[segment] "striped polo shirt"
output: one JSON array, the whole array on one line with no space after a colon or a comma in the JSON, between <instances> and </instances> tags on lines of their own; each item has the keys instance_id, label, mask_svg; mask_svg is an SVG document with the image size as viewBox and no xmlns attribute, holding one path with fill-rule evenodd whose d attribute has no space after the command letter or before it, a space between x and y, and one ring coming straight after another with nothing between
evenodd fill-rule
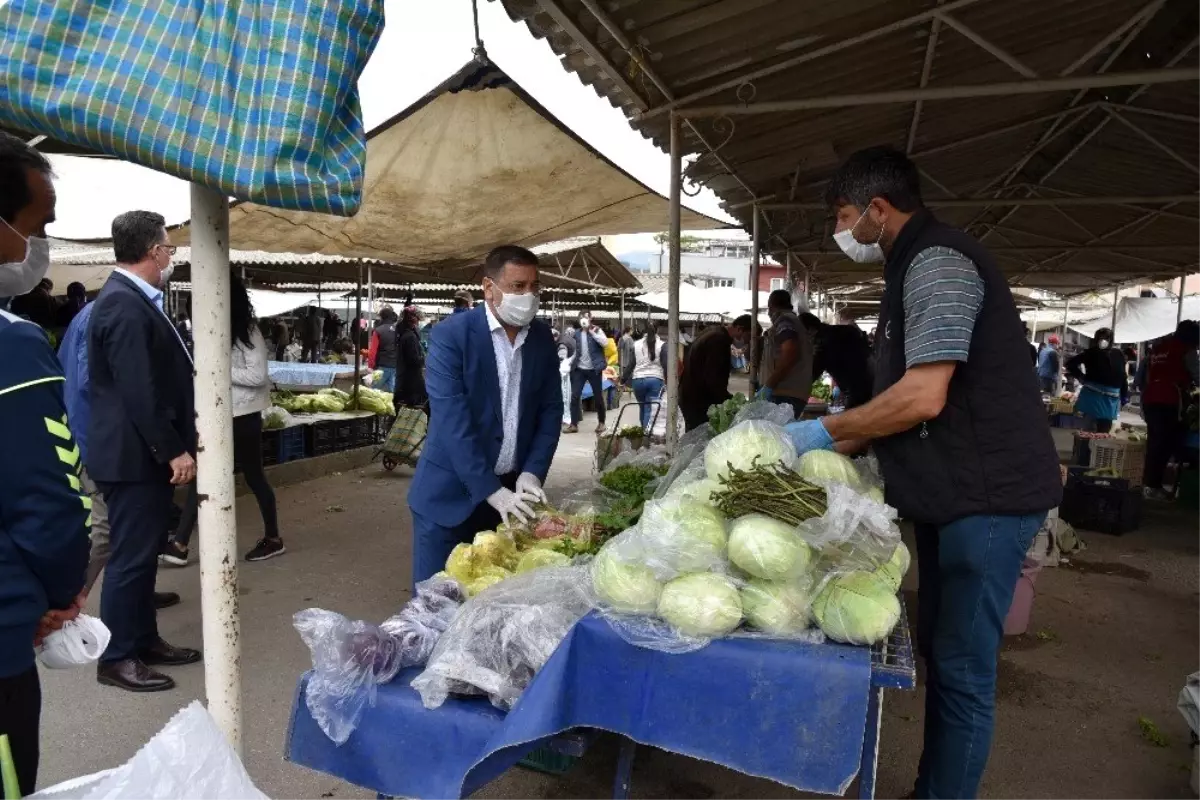
<instances>
[{"instance_id":1,"label":"striped polo shirt","mask_svg":"<svg viewBox=\"0 0 1200 800\"><path fill-rule=\"evenodd\" d=\"M907 367L929 363L951 361L967 362L973 329L983 301L984 284L974 263L965 255L949 247L936 246L923 249L912 262L905 278L903 296L905 320L905 358Z\"/></svg>"}]
</instances>

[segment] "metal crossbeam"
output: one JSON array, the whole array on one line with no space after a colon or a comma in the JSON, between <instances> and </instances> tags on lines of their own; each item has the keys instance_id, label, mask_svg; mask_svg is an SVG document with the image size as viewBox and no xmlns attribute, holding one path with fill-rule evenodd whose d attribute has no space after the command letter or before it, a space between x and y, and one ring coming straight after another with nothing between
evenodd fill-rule
<instances>
[{"instance_id":1,"label":"metal crossbeam","mask_svg":"<svg viewBox=\"0 0 1200 800\"><path fill-rule=\"evenodd\" d=\"M1024 77L1031 79L1038 77L1036 72L1004 50L986 39L969 27L948 14L940 11L935 13L935 18L953 29Z\"/></svg>"},{"instance_id":2,"label":"metal crossbeam","mask_svg":"<svg viewBox=\"0 0 1200 800\"><path fill-rule=\"evenodd\" d=\"M930 76L942 22L941 17L935 17L932 22L926 46L920 79L918 88L926 88ZM905 152L911 156L923 107L923 101L918 100L915 104L908 134Z\"/></svg>"},{"instance_id":3,"label":"metal crossbeam","mask_svg":"<svg viewBox=\"0 0 1200 800\"><path fill-rule=\"evenodd\" d=\"M605 72L641 111L647 109L649 104L624 76L620 70L616 69L607 56L578 26L573 18L558 4L557 0L538 0L538 6L556 22Z\"/></svg>"},{"instance_id":4,"label":"metal crossbeam","mask_svg":"<svg viewBox=\"0 0 1200 800\"><path fill-rule=\"evenodd\" d=\"M1146 204L1151 205L1157 204L1194 203L1200 201L1200 195L1182 195L1140 196L1071 196L1058 198L1032 197L999 198L989 197L973 197L950 199L933 199L926 201L926 206L942 208L1010 207L1099 206L1125 206ZM828 210L827 203L815 202L767 203L760 204L760 209L771 211L788 210Z\"/></svg>"},{"instance_id":5,"label":"metal crossbeam","mask_svg":"<svg viewBox=\"0 0 1200 800\"><path fill-rule=\"evenodd\" d=\"M1176 151L1137 125L1127 119L1110 106L1105 106L1104 110L1114 119L1131 129L1160 150L1178 162L1192 171L1200 175L1200 167L1190 162Z\"/></svg>"}]
</instances>

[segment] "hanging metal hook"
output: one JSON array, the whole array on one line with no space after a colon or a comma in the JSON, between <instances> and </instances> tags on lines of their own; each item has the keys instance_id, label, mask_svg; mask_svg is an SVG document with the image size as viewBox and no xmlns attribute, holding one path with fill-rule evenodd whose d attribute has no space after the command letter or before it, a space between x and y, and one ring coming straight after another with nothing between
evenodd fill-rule
<instances>
[{"instance_id":1,"label":"hanging metal hook","mask_svg":"<svg viewBox=\"0 0 1200 800\"><path fill-rule=\"evenodd\" d=\"M481 35L479 17L478 0L472 0L472 6L475 46L472 51L475 60L481 63L487 61L487 53Z\"/></svg>"}]
</instances>

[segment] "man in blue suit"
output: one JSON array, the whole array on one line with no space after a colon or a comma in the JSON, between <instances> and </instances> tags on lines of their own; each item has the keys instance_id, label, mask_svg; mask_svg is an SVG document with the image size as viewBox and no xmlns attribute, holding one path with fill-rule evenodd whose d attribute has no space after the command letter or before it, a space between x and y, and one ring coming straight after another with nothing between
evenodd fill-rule
<instances>
[{"instance_id":1,"label":"man in blue suit","mask_svg":"<svg viewBox=\"0 0 1200 800\"><path fill-rule=\"evenodd\" d=\"M453 546L512 518L523 523L532 517L531 505L546 498L542 488L559 440L563 405L555 344L548 324L536 319L539 287L537 256L522 247L504 246L494 249L485 260L482 284L485 303L467 312L452 315L435 326L425 371L431 417L426 441L408 496L414 527L414 584L441 570Z\"/></svg>"}]
</instances>

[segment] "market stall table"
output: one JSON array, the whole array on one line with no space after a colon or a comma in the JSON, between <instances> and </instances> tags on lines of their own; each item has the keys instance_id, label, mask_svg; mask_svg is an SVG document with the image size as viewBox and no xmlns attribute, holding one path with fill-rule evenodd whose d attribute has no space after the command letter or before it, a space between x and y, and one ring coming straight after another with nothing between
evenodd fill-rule
<instances>
[{"instance_id":1,"label":"market stall table","mask_svg":"<svg viewBox=\"0 0 1200 800\"><path fill-rule=\"evenodd\" d=\"M353 383L355 372L353 366L344 364L319 364L292 362L268 361L269 379L277 388L304 391L334 386L335 380ZM369 368L360 368L360 376L369 373Z\"/></svg>"},{"instance_id":2,"label":"market stall table","mask_svg":"<svg viewBox=\"0 0 1200 800\"><path fill-rule=\"evenodd\" d=\"M743 637L723 638L692 654L667 654L634 646L621 639L604 618L592 613L578 623L530 684L513 710L506 715L481 697L452 697L438 709L427 710L409 683L421 670L410 669L380 688L354 733L341 747L329 740L311 717L305 700L306 674L299 682L285 746L286 759L392 797L431 798L469 796L532 752L569 732L587 728L620 734L623 744L614 782L614 797L628 797L635 745L642 744L714 763L806 791L843 795L859 776L859 797L873 797L883 688L912 688L916 682L905 616L885 644L872 648Z\"/></svg>"}]
</instances>

